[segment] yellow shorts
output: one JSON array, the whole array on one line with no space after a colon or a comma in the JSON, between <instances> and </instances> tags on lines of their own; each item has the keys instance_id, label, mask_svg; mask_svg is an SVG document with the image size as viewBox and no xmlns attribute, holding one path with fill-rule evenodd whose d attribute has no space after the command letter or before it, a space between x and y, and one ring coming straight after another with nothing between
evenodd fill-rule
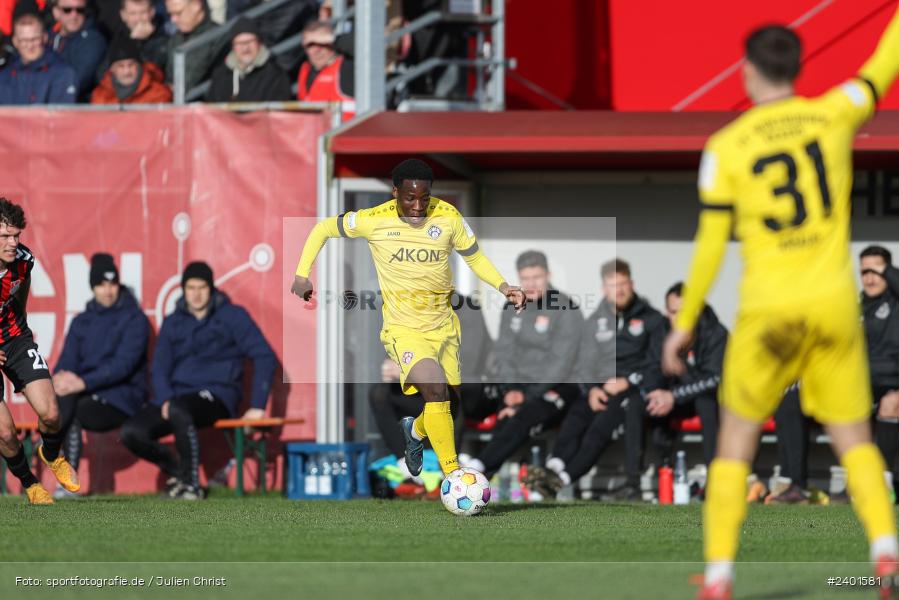
<instances>
[{"instance_id":1,"label":"yellow shorts","mask_svg":"<svg viewBox=\"0 0 899 600\"><path fill-rule=\"evenodd\" d=\"M452 312L452 317L442 326L434 330L424 332L414 329L398 326L384 327L380 336L388 356L400 366L401 372L400 381L404 394L413 395L418 391L414 385L405 383L409 373L420 360L429 359L438 363L444 372L446 380L449 385L457 386L461 384L461 363L460 359L461 329L458 317Z\"/></svg>"},{"instance_id":2,"label":"yellow shorts","mask_svg":"<svg viewBox=\"0 0 899 600\"><path fill-rule=\"evenodd\" d=\"M844 424L869 419L872 405L865 343L857 297L845 293L815 304L740 313L727 346L719 395L721 404L743 418L762 423L774 413L782 398L785 388L797 380L801 381L800 395L803 412L823 424Z\"/></svg>"}]
</instances>

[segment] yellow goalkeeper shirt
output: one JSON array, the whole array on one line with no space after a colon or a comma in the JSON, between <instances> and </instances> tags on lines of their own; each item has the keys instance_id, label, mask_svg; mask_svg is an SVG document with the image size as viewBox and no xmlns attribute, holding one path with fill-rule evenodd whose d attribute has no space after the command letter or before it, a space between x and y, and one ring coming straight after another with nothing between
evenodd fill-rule
<instances>
[{"instance_id":1,"label":"yellow goalkeeper shirt","mask_svg":"<svg viewBox=\"0 0 899 600\"><path fill-rule=\"evenodd\" d=\"M450 261L451 251L456 250L480 278L496 289L505 281L492 264L480 251L473 231L456 208L433 196L428 206L427 217L422 224L413 226L400 219L395 198L375 207L350 212L324 220L315 226L306 243L296 273L307 278L315 258L328 237L364 238L368 240L382 294L384 327L400 326L428 332L443 325L451 315L450 297L454 289Z\"/></svg>"}]
</instances>

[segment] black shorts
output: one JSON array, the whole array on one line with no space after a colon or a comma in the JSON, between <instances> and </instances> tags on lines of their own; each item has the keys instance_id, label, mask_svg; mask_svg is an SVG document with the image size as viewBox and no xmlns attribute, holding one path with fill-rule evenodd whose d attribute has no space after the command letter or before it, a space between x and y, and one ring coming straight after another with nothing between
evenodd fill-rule
<instances>
[{"instance_id":1,"label":"black shorts","mask_svg":"<svg viewBox=\"0 0 899 600\"><path fill-rule=\"evenodd\" d=\"M48 365L39 350L31 335L23 335L15 337L3 344L0 348L6 355L6 362L0 369L13 384L15 392L21 392L26 385L34 381L45 379L50 380L51 376Z\"/></svg>"}]
</instances>

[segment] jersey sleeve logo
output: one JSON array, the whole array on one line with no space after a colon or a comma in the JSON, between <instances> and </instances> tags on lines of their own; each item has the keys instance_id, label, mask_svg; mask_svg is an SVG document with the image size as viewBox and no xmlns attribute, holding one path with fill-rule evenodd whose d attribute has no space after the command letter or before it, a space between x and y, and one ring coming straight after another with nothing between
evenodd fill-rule
<instances>
[{"instance_id":1,"label":"jersey sleeve logo","mask_svg":"<svg viewBox=\"0 0 899 600\"><path fill-rule=\"evenodd\" d=\"M866 103L866 98L863 89L856 82L845 82L841 87L841 89L851 102L857 106L864 106Z\"/></svg>"},{"instance_id":2,"label":"jersey sleeve logo","mask_svg":"<svg viewBox=\"0 0 899 600\"><path fill-rule=\"evenodd\" d=\"M433 239L438 239L442 232L441 228L436 225L433 225L427 230L427 234Z\"/></svg>"},{"instance_id":3,"label":"jersey sleeve logo","mask_svg":"<svg viewBox=\"0 0 899 600\"><path fill-rule=\"evenodd\" d=\"M357 222L357 212L349 212L346 216L346 223L347 229L355 229Z\"/></svg>"},{"instance_id":4,"label":"jersey sleeve logo","mask_svg":"<svg viewBox=\"0 0 899 600\"><path fill-rule=\"evenodd\" d=\"M702 191L710 191L714 189L717 172L717 158L714 152L709 150L705 150L702 155L699 171L698 181L699 187Z\"/></svg>"},{"instance_id":5,"label":"jersey sleeve logo","mask_svg":"<svg viewBox=\"0 0 899 600\"><path fill-rule=\"evenodd\" d=\"M34 259L32 254L26 251L19 246L16 251L16 258L20 260L29 261L33 261Z\"/></svg>"},{"instance_id":6,"label":"jersey sleeve logo","mask_svg":"<svg viewBox=\"0 0 899 600\"><path fill-rule=\"evenodd\" d=\"M474 233L472 229L468 223L466 219L462 218L462 221L463 227L465 231L469 238L475 238Z\"/></svg>"}]
</instances>

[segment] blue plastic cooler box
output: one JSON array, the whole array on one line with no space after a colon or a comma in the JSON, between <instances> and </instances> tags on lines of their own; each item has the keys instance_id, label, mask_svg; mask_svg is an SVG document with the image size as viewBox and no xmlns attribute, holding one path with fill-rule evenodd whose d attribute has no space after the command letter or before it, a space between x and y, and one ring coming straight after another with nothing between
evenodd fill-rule
<instances>
[{"instance_id":1,"label":"blue plastic cooler box","mask_svg":"<svg viewBox=\"0 0 899 600\"><path fill-rule=\"evenodd\" d=\"M288 443L285 447L285 494L288 499L307 500L315 499L344 500L371 496L368 468L369 443L347 443L327 444L305 443Z\"/></svg>"}]
</instances>

